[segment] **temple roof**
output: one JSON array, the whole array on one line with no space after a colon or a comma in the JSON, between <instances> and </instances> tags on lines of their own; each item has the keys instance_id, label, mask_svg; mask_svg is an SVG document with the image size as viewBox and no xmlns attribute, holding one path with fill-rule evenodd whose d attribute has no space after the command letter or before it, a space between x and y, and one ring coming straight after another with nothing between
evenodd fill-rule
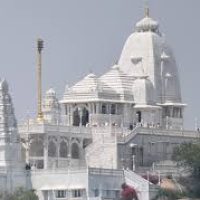
<instances>
[{"instance_id":1,"label":"temple roof","mask_svg":"<svg viewBox=\"0 0 200 200\"><path fill-rule=\"evenodd\" d=\"M171 102L177 103L181 103L181 93L179 79L178 70L175 59L174 55L163 34L161 34L159 30L159 23L148 16L150 15L146 15L143 19L136 23L136 27L134 32L129 36L125 44L120 57L119 62L120 70L127 74L131 75L135 77L142 76L148 76L150 81L151 81L155 90L155 98L158 103ZM171 74L170 78L168 75Z\"/></svg>"},{"instance_id":2,"label":"temple roof","mask_svg":"<svg viewBox=\"0 0 200 200\"><path fill-rule=\"evenodd\" d=\"M143 104L143 103L148 104L181 103L181 95L178 71L175 59L172 51L170 47L167 43L164 36L159 32L159 24L149 16L149 11L147 8L145 16L143 19L136 23L135 30L128 38L125 44L120 57L119 63L111 67L106 73L99 77L91 73L86 76L73 86L68 88L65 93L62 102L71 101L80 101L84 99L84 101L95 100L127 102L131 102ZM144 79L140 77L149 77Z\"/></svg>"}]
</instances>

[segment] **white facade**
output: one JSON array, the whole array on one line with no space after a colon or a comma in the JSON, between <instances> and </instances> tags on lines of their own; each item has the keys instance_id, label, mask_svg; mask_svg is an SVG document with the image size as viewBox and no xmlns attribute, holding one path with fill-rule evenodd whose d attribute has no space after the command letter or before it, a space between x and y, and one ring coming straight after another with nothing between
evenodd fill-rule
<instances>
[{"instance_id":1,"label":"white facade","mask_svg":"<svg viewBox=\"0 0 200 200\"><path fill-rule=\"evenodd\" d=\"M118 64L114 65L104 74L99 77L91 73L71 87L67 86L62 99L58 100L55 92L52 88L47 91L43 101L43 108L44 120L28 120L19 126L19 135L11 98L8 92L8 84L4 81L0 82L0 166L1 170L0 181L5 186L2 190L12 190L19 186L36 189L41 200L70 199L89 199L94 200L107 198L114 199L119 198L120 185L125 181L140 191L139 199L146 200L150 199L150 191L153 186L136 173L143 167L150 168L154 162L170 159L174 147L183 142L196 140L198 133L183 131L183 113L185 104L182 103L178 71L172 51L166 42L164 36L160 33L159 24L147 15L147 16L136 24L135 30L127 40L122 51ZM11 184L6 187L6 183Z\"/></svg>"}]
</instances>

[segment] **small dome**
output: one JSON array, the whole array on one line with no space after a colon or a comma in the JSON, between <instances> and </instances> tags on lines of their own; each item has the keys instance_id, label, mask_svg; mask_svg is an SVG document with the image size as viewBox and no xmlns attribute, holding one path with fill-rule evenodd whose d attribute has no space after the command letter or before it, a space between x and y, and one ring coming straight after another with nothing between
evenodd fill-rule
<instances>
[{"instance_id":1,"label":"small dome","mask_svg":"<svg viewBox=\"0 0 200 200\"><path fill-rule=\"evenodd\" d=\"M69 87L68 92L81 93L90 93L97 90L100 86L98 80L98 79L95 74L91 73L90 73L86 76L80 81L70 88Z\"/></svg>"},{"instance_id":2,"label":"small dome","mask_svg":"<svg viewBox=\"0 0 200 200\"><path fill-rule=\"evenodd\" d=\"M50 88L48 91L47 89L46 96L56 96L56 93L54 89L53 88Z\"/></svg>"},{"instance_id":3,"label":"small dome","mask_svg":"<svg viewBox=\"0 0 200 200\"><path fill-rule=\"evenodd\" d=\"M141 32L146 32L148 31L157 32L157 31L159 27L159 26L158 22L154 20L148 16L147 16L144 18L136 24L136 31Z\"/></svg>"},{"instance_id":4,"label":"small dome","mask_svg":"<svg viewBox=\"0 0 200 200\"><path fill-rule=\"evenodd\" d=\"M96 75L92 73L89 74L85 77L92 78L96 78Z\"/></svg>"}]
</instances>

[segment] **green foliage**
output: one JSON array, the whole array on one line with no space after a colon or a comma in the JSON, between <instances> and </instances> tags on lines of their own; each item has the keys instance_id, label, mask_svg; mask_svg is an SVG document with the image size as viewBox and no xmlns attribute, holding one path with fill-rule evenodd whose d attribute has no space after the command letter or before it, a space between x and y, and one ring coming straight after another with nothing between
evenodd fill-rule
<instances>
[{"instance_id":1,"label":"green foliage","mask_svg":"<svg viewBox=\"0 0 200 200\"><path fill-rule=\"evenodd\" d=\"M167 189L160 188L156 196L153 200L161 200L159 199L166 200L174 200L179 199L184 195L180 193L180 192Z\"/></svg>"},{"instance_id":2,"label":"green foliage","mask_svg":"<svg viewBox=\"0 0 200 200\"><path fill-rule=\"evenodd\" d=\"M0 199L3 200L39 200L38 196L35 194L34 190L25 190L22 188L17 189L16 191L11 194L12 193L5 192L1 194L0 195Z\"/></svg>"},{"instance_id":3,"label":"green foliage","mask_svg":"<svg viewBox=\"0 0 200 200\"><path fill-rule=\"evenodd\" d=\"M187 167L190 169L191 169L192 175L191 177L187 177L185 181L181 181L181 184L186 188L187 192L187 196L191 197L192 198L199 198L200 196L200 142L196 142L198 143L184 143L174 149L172 157L172 159L176 161L179 165Z\"/></svg>"},{"instance_id":4,"label":"green foliage","mask_svg":"<svg viewBox=\"0 0 200 200\"><path fill-rule=\"evenodd\" d=\"M177 162L181 165L187 167L189 167L192 171L195 176L199 178L200 178L200 143L194 143L196 144L190 143L184 143L174 149L172 157L173 160Z\"/></svg>"},{"instance_id":5,"label":"green foliage","mask_svg":"<svg viewBox=\"0 0 200 200\"><path fill-rule=\"evenodd\" d=\"M199 198L200 196L200 184L199 179L195 179L197 178L193 176L188 176L190 177L180 177L178 181L183 186L184 190L184 191L186 194L186 196L192 199L195 198Z\"/></svg>"}]
</instances>

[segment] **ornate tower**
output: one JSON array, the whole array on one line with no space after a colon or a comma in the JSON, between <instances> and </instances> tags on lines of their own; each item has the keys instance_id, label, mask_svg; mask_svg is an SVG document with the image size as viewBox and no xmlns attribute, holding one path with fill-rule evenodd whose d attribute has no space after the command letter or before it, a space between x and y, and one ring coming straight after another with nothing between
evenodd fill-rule
<instances>
[{"instance_id":1,"label":"ornate tower","mask_svg":"<svg viewBox=\"0 0 200 200\"><path fill-rule=\"evenodd\" d=\"M56 96L56 93L51 87L46 93L43 103L43 113L45 122L47 122L53 124L59 124L60 120L60 107L59 102Z\"/></svg>"},{"instance_id":2,"label":"ornate tower","mask_svg":"<svg viewBox=\"0 0 200 200\"><path fill-rule=\"evenodd\" d=\"M8 85L6 81L2 80L1 82L0 80L0 166L3 167L14 166L21 161L21 153L20 142L17 128L17 124L14 112L14 110L11 97L9 93Z\"/></svg>"},{"instance_id":3,"label":"ornate tower","mask_svg":"<svg viewBox=\"0 0 200 200\"><path fill-rule=\"evenodd\" d=\"M164 36L160 31L158 22L152 19L149 15L149 10L150 9L146 8L145 13L145 17L136 24L134 32L130 35L125 44L122 52L119 62L120 69L125 73L131 75L135 77L148 77L148 81L152 83L155 102L156 105L161 107L162 113L160 117L162 122L162 126L168 128L177 129L181 129L183 125L183 112L185 104L182 103L181 93L178 70L173 52L169 45L168 45ZM135 96L142 96L139 94L132 94ZM142 93L139 90L138 93Z\"/></svg>"}]
</instances>

